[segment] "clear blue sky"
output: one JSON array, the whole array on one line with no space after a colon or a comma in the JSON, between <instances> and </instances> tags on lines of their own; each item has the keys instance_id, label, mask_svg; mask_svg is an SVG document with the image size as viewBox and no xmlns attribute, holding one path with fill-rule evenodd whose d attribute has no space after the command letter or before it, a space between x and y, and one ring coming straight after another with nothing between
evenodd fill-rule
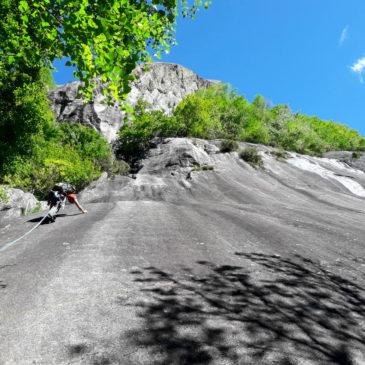
<instances>
[{"instance_id":1,"label":"clear blue sky","mask_svg":"<svg viewBox=\"0 0 365 365\"><path fill-rule=\"evenodd\" d=\"M360 72L365 66L365 0L214 0L208 11L202 11L194 21L179 19L177 33L178 46L172 48L171 53L163 57L162 61L179 63L193 70L205 78L221 80L230 84L250 100L259 93L274 104L282 103L289 105L295 111L347 124L365 134L365 87ZM56 83L63 83L72 80L72 73L57 63L60 72L55 74Z\"/></svg>"}]
</instances>

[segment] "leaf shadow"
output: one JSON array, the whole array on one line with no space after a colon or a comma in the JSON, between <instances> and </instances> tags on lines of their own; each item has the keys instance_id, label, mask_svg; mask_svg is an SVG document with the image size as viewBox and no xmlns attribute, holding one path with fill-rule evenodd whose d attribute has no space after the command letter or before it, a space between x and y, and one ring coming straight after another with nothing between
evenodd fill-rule
<instances>
[{"instance_id":1,"label":"leaf shadow","mask_svg":"<svg viewBox=\"0 0 365 365\"><path fill-rule=\"evenodd\" d=\"M219 265L206 261L198 262L202 269L200 274L189 268L184 269L183 274L170 273L151 266L131 272L143 295L147 300L139 300L131 305L138 307L138 314L142 322L141 327L127 332L133 345L147 350L151 357L151 364L161 365L176 364L207 364L216 363L239 364L271 364L290 365L303 361L312 364L350 365L355 364L355 356L365 350L365 306L364 289L355 283L326 270L318 263L298 255L290 259L277 256L258 253L236 253L242 260L242 266ZM244 269L248 262L258 264L266 274L261 277Z\"/></svg>"}]
</instances>

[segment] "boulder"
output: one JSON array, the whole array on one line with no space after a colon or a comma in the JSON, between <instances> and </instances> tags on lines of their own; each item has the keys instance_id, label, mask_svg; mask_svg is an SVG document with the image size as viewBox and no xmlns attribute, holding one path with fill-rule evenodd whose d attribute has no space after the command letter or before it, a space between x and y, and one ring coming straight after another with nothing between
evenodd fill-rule
<instances>
[{"instance_id":1,"label":"boulder","mask_svg":"<svg viewBox=\"0 0 365 365\"><path fill-rule=\"evenodd\" d=\"M38 207L42 211L44 208L44 202L39 202L33 194L25 192L19 189L5 188L5 190L7 197L5 201L0 200L0 221L18 217L31 211Z\"/></svg>"},{"instance_id":2,"label":"boulder","mask_svg":"<svg viewBox=\"0 0 365 365\"><path fill-rule=\"evenodd\" d=\"M215 150L213 145L208 149L205 145L209 144L209 142L200 140L194 140L186 138L168 138L154 148L150 150L146 159L142 160L141 164L143 166L139 173L142 174L153 174L157 173L162 174L170 174L172 170L180 170L185 168L189 169L194 166L199 166L208 165L211 163L211 159L206 151L207 149L211 150Z\"/></svg>"},{"instance_id":3,"label":"boulder","mask_svg":"<svg viewBox=\"0 0 365 365\"><path fill-rule=\"evenodd\" d=\"M148 71L144 71L140 65L134 72L136 79L132 84L132 89L127 100L133 107L140 98L150 104L152 109L157 110L163 110L168 115L184 97L200 89L216 83L216 81L211 81L203 79L193 72L177 64L163 63L152 63ZM109 106L104 103L105 99L102 85L97 86L94 91L94 102L86 104L76 95L81 82L73 82L52 90L49 95L51 105L57 120L61 122L66 121L72 123L80 123L93 128L102 133L109 142L113 142L116 139L118 131L122 125L125 115L117 105Z\"/></svg>"}]
</instances>

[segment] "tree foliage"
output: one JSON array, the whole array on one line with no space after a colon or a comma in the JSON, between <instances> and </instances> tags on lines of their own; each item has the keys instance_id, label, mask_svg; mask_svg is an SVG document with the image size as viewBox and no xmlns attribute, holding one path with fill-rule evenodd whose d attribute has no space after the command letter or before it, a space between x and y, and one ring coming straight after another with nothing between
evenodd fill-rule
<instances>
[{"instance_id":1,"label":"tree foliage","mask_svg":"<svg viewBox=\"0 0 365 365\"><path fill-rule=\"evenodd\" d=\"M174 42L174 33L175 21L179 8L183 16L193 16L203 4L202 0L67 0L0 0L0 71L22 72L32 76L34 71L44 67L49 67L56 58L69 57L67 64L76 67L75 75L85 83L85 94L90 97L95 76L100 76L107 87L105 92L112 98L122 100L130 90L129 82L132 78L131 74L137 63L150 60L152 54L158 55L164 51L168 51L170 44ZM205 1L203 5L208 6L209 1Z\"/></svg>"},{"instance_id":2,"label":"tree foliage","mask_svg":"<svg viewBox=\"0 0 365 365\"><path fill-rule=\"evenodd\" d=\"M123 126L119 134L121 147L126 158L136 152L136 146L147 148L152 137L158 136L165 137L193 137L209 139L219 138L224 139L264 144L278 147L288 150L306 154L318 155L331 150L365 150L365 139L356 131L344 125L330 121L324 121L316 117L310 117L303 114L293 113L287 105L280 105L270 107L262 96L257 96L251 103L225 85L216 85L187 96L176 108L171 116L167 116L160 112L145 110L143 103L139 104L139 111L136 115L136 122L131 126Z\"/></svg>"},{"instance_id":3,"label":"tree foliage","mask_svg":"<svg viewBox=\"0 0 365 365\"><path fill-rule=\"evenodd\" d=\"M6 74L8 75L0 74L0 169L0 173L6 164L12 161L17 156L26 156L32 154L37 143L37 140L51 137L53 130L53 115L50 109L46 91L45 82L47 71L42 69L33 75L34 81L30 83L28 75L22 73Z\"/></svg>"},{"instance_id":4,"label":"tree foliage","mask_svg":"<svg viewBox=\"0 0 365 365\"><path fill-rule=\"evenodd\" d=\"M134 162L142 157L150 146L151 137L177 137L183 135L182 126L178 124L175 118L166 115L161 111L157 110L147 111L149 108L149 104L142 101L139 101L135 107L134 110L135 119L132 124L124 124L119 131L119 139L120 143L117 149L117 154L119 158L128 160L130 162Z\"/></svg>"},{"instance_id":5,"label":"tree foliage","mask_svg":"<svg viewBox=\"0 0 365 365\"><path fill-rule=\"evenodd\" d=\"M29 76L20 72L0 78L0 182L11 186L34 191L40 197L44 196L52 185L59 180L67 180L80 187L98 177L103 169L107 169L111 161L111 146L95 130L79 125L72 125L65 123L60 125L55 123L53 115L49 107L46 85L50 83L49 70L41 69L34 76L35 81L29 83Z\"/></svg>"},{"instance_id":6,"label":"tree foliage","mask_svg":"<svg viewBox=\"0 0 365 365\"><path fill-rule=\"evenodd\" d=\"M199 0L0 0L0 182L27 190L34 190L40 197L58 180L66 180L81 187L99 176L102 170L109 170L113 173L120 173L128 170L128 165L113 160L110 146L97 132L81 126L61 125L56 124L47 98L47 91L52 85L52 79L49 71L55 59L68 57L67 64L75 67L75 76L82 80L84 96L91 98L96 76L100 76L102 82L106 85L105 92L109 100L123 100L130 90L129 83L133 77L132 72L137 63L149 61L152 55L167 51L174 40L175 20L179 11L184 16L193 16L204 3Z\"/></svg>"},{"instance_id":7,"label":"tree foliage","mask_svg":"<svg viewBox=\"0 0 365 365\"><path fill-rule=\"evenodd\" d=\"M67 181L73 184L78 188L83 188L90 182L99 177L102 171L112 168L113 161L112 156L111 147L103 137L97 132L87 127L80 125L74 125L67 123L60 125L53 124L52 129L52 133L48 135L38 135L33 136L33 140L34 144L32 150L27 154L15 154L3 164L0 173L0 180L7 185L25 190L31 190L35 192L37 196L42 197L46 196L50 188L58 181Z\"/></svg>"}]
</instances>

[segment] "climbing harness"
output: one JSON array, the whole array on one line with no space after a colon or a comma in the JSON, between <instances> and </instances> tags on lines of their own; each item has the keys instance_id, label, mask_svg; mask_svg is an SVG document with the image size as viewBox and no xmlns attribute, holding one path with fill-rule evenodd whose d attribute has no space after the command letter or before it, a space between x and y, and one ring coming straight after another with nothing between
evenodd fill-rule
<instances>
[{"instance_id":1,"label":"climbing harness","mask_svg":"<svg viewBox=\"0 0 365 365\"><path fill-rule=\"evenodd\" d=\"M52 216L53 216L58 213L59 207L57 206L53 206L55 207L52 207L37 225L28 231L20 237L6 244L2 247L0 248L0 252L2 252L4 251L28 235L42 224L45 219L51 215Z\"/></svg>"}]
</instances>

